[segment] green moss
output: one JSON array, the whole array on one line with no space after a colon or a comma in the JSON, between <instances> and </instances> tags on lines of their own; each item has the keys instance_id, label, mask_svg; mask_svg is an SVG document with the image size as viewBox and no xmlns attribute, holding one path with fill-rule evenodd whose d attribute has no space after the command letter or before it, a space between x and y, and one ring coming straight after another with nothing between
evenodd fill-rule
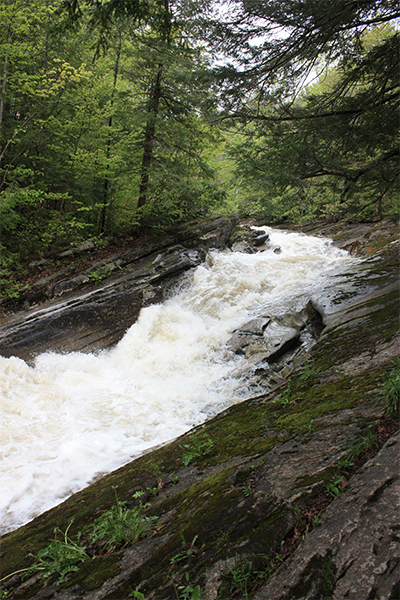
<instances>
[{"instance_id":1,"label":"green moss","mask_svg":"<svg viewBox=\"0 0 400 600\"><path fill-rule=\"evenodd\" d=\"M324 600L329 600L331 597L334 589L336 568L330 556L329 555L325 557L322 566L322 574L323 578L322 585L322 592Z\"/></svg>"},{"instance_id":2,"label":"green moss","mask_svg":"<svg viewBox=\"0 0 400 600\"><path fill-rule=\"evenodd\" d=\"M70 588L78 583L86 591L97 589L102 586L104 582L120 573L121 569L117 563L121 558L120 554L114 554L107 557L99 557L83 563L82 564L78 572L69 577L66 581L59 586L62 589Z\"/></svg>"}]
</instances>

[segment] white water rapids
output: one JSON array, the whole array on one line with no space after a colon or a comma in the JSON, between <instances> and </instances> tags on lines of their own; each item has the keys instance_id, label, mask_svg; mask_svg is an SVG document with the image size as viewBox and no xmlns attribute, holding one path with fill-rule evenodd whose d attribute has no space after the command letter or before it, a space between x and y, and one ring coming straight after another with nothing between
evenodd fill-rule
<instances>
[{"instance_id":1,"label":"white water rapids","mask_svg":"<svg viewBox=\"0 0 400 600\"><path fill-rule=\"evenodd\" d=\"M146 449L174 438L245 397L240 380L233 376L243 358L227 353L225 345L232 331L259 314L281 314L304 306L308 298L328 285L331 273L344 270L352 260L347 253L334 247L329 240L264 228L270 235L272 244L280 245L283 251L277 255L271 250L254 254L211 252L206 262L195 270L177 293L162 304L142 309L139 318L116 347L96 355L77 353L65 354L45 353L37 358L34 368L17 358L0 358L1 435L0 496L0 517L3 533L25 523L87 485L99 474L108 472L126 463Z\"/></svg>"}]
</instances>

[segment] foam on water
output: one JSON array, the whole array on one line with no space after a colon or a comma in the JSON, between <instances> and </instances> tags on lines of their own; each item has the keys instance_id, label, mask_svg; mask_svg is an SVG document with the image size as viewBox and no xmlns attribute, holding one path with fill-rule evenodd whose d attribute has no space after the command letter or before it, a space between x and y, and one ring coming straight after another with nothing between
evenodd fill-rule
<instances>
[{"instance_id":1,"label":"foam on water","mask_svg":"<svg viewBox=\"0 0 400 600\"><path fill-rule=\"evenodd\" d=\"M206 263L195 270L190 281L162 305L154 305L142 310L139 319L114 349L97 355L76 353L66 355L47 353L37 357L34 369L18 358L0 358L0 391L2 415L0 481L0 520L3 533L23 524L87 485L94 477L117 468L150 447L171 440L240 399L234 394L240 383L230 375L240 358L227 359L224 346L231 332L258 313L280 314L290 309L302 308L310 295L327 284L330 270L347 266L352 259L343 251L334 248L328 240L264 228L270 235L272 243L282 246L281 255L268 251L252 255L227 252L210 252Z\"/></svg>"}]
</instances>

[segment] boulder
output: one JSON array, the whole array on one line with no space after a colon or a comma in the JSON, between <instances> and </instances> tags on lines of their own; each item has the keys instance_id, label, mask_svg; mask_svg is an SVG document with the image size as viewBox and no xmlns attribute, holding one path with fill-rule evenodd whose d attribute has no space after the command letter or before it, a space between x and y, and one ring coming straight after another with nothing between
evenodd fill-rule
<instances>
[{"instance_id":1,"label":"boulder","mask_svg":"<svg viewBox=\"0 0 400 600\"><path fill-rule=\"evenodd\" d=\"M232 244L231 248L232 252L237 252L241 253L252 254L256 252L257 250L246 241L245 240L241 240Z\"/></svg>"},{"instance_id":2,"label":"boulder","mask_svg":"<svg viewBox=\"0 0 400 600\"><path fill-rule=\"evenodd\" d=\"M297 345L300 337L300 331L296 328L283 326L276 322L271 321L261 337L248 345L245 352L246 358L251 358L253 362L266 362L270 363L275 361L283 355L287 351Z\"/></svg>"}]
</instances>

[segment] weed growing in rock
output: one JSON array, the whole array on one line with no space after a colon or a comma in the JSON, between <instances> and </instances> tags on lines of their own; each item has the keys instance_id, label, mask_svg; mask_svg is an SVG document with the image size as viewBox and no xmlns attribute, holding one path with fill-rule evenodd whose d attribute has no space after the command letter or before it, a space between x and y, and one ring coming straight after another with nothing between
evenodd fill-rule
<instances>
[{"instance_id":1,"label":"weed growing in rock","mask_svg":"<svg viewBox=\"0 0 400 600\"><path fill-rule=\"evenodd\" d=\"M329 483L326 484L325 489L328 495L329 495L334 498L338 496L343 489L343 477L341 476Z\"/></svg>"},{"instance_id":2,"label":"weed growing in rock","mask_svg":"<svg viewBox=\"0 0 400 600\"><path fill-rule=\"evenodd\" d=\"M79 563L89 558L84 547L79 545L80 534L77 543L73 542L67 534L72 524L72 520L63 535L63 539L58 539L56 534L62 533L59 528L55 528L55 539L46 547L39 551L35 558L37 562L27 569L27 574L37 573L41 573L43 577L47 577L56 573L59 575L58 583L62 582L68 572L79 570Z\"/></svg>"},{"instance_id":3,"label":"weed growing in rock","mask_svg":"<svg viewBox=\"0 0 400 600\"><path fill-rule=\"evenodd\" d=\"M114 547L127 543L132 543L138 539L140 535L150 528L159 517L153 516L146 516L142 513L150 506L150 503L142 504L141 500L139 504L131 509L126 508L126 502L119 502L116 490L117 486L113 486L115 491L116 504L109 510L105 512L94 521L92 532L90 536L91 541L95 543L99 542L104 543L106 548ZM138 498L143 495L143 491L134 493L133 497Z\"/></svg>"},{"instance_id":4,"label":"weed growing in rock","mask_svg":"<svg viewBox=\"0 0 400 600\"><path fill-rule=\"evenodd\" d=\"M251 561L246 561L240 564L236 562L234 567L230 573L232 580L231 591L237 587L243 595L246 600L248 599L248 588L249 582L251 578L253 570L253 566Z\"/></svg>"},{"instance_id":5,"label":"weed growing in rock","mask_svg":"<svg viewBox=\"0 0 400 600\"><path fill-rule=\"evenodd\" d=\"M193 459L203 456L209 453L212 448L214 447L214 443L209 438L202 442L197 436L192 436L190 444L184 444L183 447L187 450L183 456L182 460L185 466L188 466Z\"/></svg>"},{"instance_id":6,"label":"weed growing in rock","mask_svg":"<svg viewBox=\"0 0 400 600\"><path fill-rule=\"evenodd\" d=\"M252 595L262 581L268 578L282 561L279 553L271 556L261 555L253 555L257 562L263 561L264 565L264 569L256 568L252 561L248 560L242 560L236 555L234 566L227 572L222 573L222 580L217 599L224 600L228 597L241 598L248 600L250 594Z\"/></svg>"},{"instance_id":7,"label":"weed growing in rock","mask_svg":"<svg viewBox=\"0 0 400 600\"><path fill-rule=\"evenodd\" d=\"M242 486L241 490L242 488L243 493L246 497L250 496L253 492L252 484L250 482L249 484Z\"/></svg>"},{"instance_id":8,"label":"weed growing in rock","mask_svg":"<svg viewBox=\"0 0 400 600\"><path fill-rule=\"evenodd\" d=\"M171 562L179 562L186 559L190 558L199 552L195 545L197 538L198 540L198 535L194 536L189 548L186 549L187 544L183 534L180 531L180 536L182 540L183 550L171 558Z\"/></svg>"},{"instance_id":9,"label":"weed growing in rock","mask_svg":"<svg viewBox=\"0 0 400 600\"><path fill-rule=\"evenodd\" d=\"M293 403L294 404L297 402L295 401L301 398L298 396L293 397L292 392L291 385L291 381L292 380L288 379L286 389L280 393L278 397L274 398L271 403L278 404L284 406L286 406Z\"/></svg>"},{"instance_id":10,"label":"weed growing in rock","mask_svg":"<svg viewBox=\"0 0 400 600\"><path fill-rule=\"evenodd\" d=\"M33 556L37 561L30 567L18 570L12 573L0 580L1 582L19 573L34 574L39 573L44 577L48 577L56 573L59 575L58 584L62 582L68 572L79 570L79 563L89 558L85 548L79 545L79 539L81 534L79 534L77 543L73 542L71 538L69 538L68 533L73 521L72 520L63 535L63 539L58 539L57 534L63 532L58 528L54 529L55 539L47 546L39 551L37 555L30 554L27 556ZM6 597L9 591L5 591L2 597Z\"/></svg>"},{"instance_id":11,"label":"weed growing in rock","mask_svg":"<svg viewBox=\"0 0 400 600\"><path fill-rule=\"evenodd\" d=\"M337 465L340 471L348 475L351 469L354 465L352 458L353 457L349 454L338 460Z\"/></svg>"},{"instance_id":12,"label":"weed growing in rock","mask_svg":"<svg viewBox=\"0 0 400 600\"><path fill-rule=\"evenodd\" d=\"M396 368L391 371L387 380L384 384L384 390L383 390L385 410L386 414L390 417L393 417L399 413L400 403L400 359L398 359L392 363Z\"/></svg>"},{"instance_id":13,"label":"weed growing in rock","mask_svg":"<svg viewBox=\"0 0 400 600\"><path fill-rule=\"evenodd\" d=\"M311 361L310 363L307 359L303 364L303 373L299 376L299 381L304 381L314 377L319 374L321 373L321 368L315 366L315 364Z\"/></svg>"},{"instance_id":14,"label":"weed growing in rock","mask_svg":"<svg viewBox=\"0 0 400 600\"><path fill-rule=\"evenodd\" d=\"M319 526L321 522L321 517L318 515L316 515L313 520L313 524L312 525L313 529Z\"/></svg>"},{"instance_id":15,"label":"weed growing in rock","mask_svg":"<svg viewBox=\"0 0 400 600\"><path fill-rule=\"evenodd\" d=\"M199 585L193 586L195 585L189 583L190 579L189 574L185 573L186 585L180 585L177 589L173 581L174 591L178 600L200 600L201 596L201 588Z\"/></svg>"},{"instance_id":16,"label":"weed growing in rock","mask_svg":"<svg viewBox=\"0 0 400 600\"><path fill-rule=\"evenodd\" d=\"M151 496L155 497L157 496L159 492L159 488L157 487L151 487L153 488L147 487L147 490Z\"/></svg>"},{"instance_id":17,"label":"weed growing in rock","mask_svg":"<svg viewBox=\"0 0 400 600\"><path fill-rule=\"evenodd\" d=\"M137 590L133 590L130 595L138 600L145 600L145 598L144 594L140 592L136 589Z\"/></svg>"},{"instance_id":18,"label":"weed growing in rock","mask_svg":"<svg viewBox=\"0 0 400 600\"><path fill-rule=\"evenodd\" d=\"M351 445L349 451L349 456L356 460L359 456L373 447L379 447L378 440L376 433L369 431L366 435L358 436L355 441Z\"/></svg>"}]
</instances>

